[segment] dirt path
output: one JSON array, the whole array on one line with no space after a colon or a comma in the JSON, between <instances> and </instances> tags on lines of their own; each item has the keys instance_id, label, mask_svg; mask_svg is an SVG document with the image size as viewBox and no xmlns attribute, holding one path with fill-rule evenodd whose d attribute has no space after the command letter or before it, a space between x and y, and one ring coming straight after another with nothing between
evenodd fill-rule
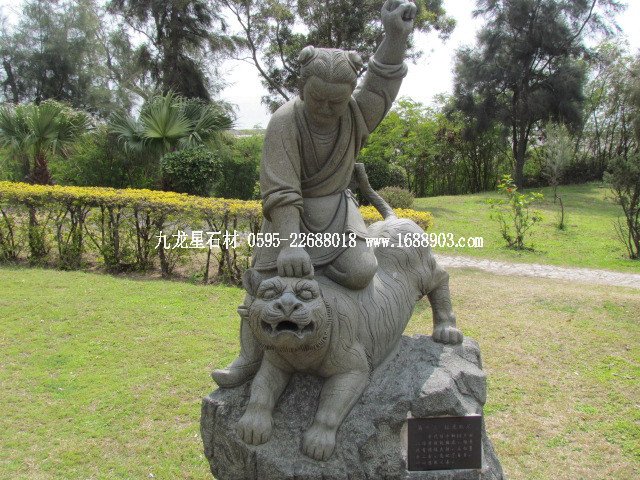
<instances>
[{"instance_id":1,"label":"dirt path","mask_svg":"<svg viewBox=\"0 0 640 480\"><path fill-rule=\"evenodd\" d=\"M512 276L518 276L539 277L575 281L581 283L621 286L640 289L640 274L625 273L594 269L567 267L562 267L550 265L519 263L513 263L468 257L436 254L436 258L439 264L446 268L473 268L501 275Z\"/></svg>"}]
</instances>

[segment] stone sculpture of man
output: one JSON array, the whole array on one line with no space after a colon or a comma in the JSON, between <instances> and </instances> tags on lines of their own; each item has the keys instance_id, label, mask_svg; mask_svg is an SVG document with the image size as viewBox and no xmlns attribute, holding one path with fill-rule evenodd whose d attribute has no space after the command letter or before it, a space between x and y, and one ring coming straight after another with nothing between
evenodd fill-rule
<instances>
[{"instance_id":1,"label":"stone sculpture of man","mask_svg":"<svg viewBox=\"0 0 640 480\"><path fill-rule=\"evenodd\" d=\"M265 276L300 277L322 275L350 290L358 290L366 287L376 273L377 262L372 250L365 242L366 228L349 187L354 171L356 158L365 140L387 114L408 70L403 61L416 10L416 5L406 0L387 0L382 9L382 21L386 35L368 65L367 71L361 84L356 88L358 73L363 65L359 55L355 52L307 47L300 53L300 96L279 108L270 119L265 138L260 177L264 218L262 232L277 233L282 241L279 248L272 247L257 249L253 261L253 269ZM262 352L244 320L241 326L241 354L228 368L213 372L213 379L222 387L236 386L251 378L259 368ZM301 248L289 245L289 238L301 233L350 234L351 242L340 241L327 247ZM242 318L246 316L248 298L238 310Z\"/></svg>"}]
</instances>

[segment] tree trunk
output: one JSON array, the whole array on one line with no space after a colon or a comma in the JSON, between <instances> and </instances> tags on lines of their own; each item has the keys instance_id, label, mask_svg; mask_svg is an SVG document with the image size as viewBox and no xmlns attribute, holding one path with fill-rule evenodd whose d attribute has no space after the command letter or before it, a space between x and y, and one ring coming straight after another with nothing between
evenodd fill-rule
<instances>
[{"instance_id":1,"label":"tree trunk","mask_svg":"<svg viewBox=\"0 0 640 480\"><path fill-rule=\"evenodd\" d=\"M14 76L13 70L11 64L7 60L3 60L3 66L5 70L6 75L6 79L4 83L5 89L5 96L8 96L6 94L7 86L12 94L13 102L16 106L19 102L19 93L15 75Z\"/></svg>"},{"instance_id":2,"label":"tree trunk","mask_svg":"<svg viewBox=\"0 0 640 480\"><path fill-rule=\"evenodd\" d=\"M528 128L524 126L520 126L513 129L513 149L515 165L514 166L514 182L519 189L522 189L524 184L524 168L526 157L526 153L528 137Z\"/></svg>"},{"instance_id":3,"label":"tree trunk","mask_svg":"<svg viewBox=\"0 0 640 480\"><path fill-rule=\"evenodd\" d=\"M32 180L34 184L51 185L52 181L51 175L48 168L48 164L46 156L44 152L38 152L35 156L34 161L34 165L32 175Z\"/></svg>"}]
</instances>

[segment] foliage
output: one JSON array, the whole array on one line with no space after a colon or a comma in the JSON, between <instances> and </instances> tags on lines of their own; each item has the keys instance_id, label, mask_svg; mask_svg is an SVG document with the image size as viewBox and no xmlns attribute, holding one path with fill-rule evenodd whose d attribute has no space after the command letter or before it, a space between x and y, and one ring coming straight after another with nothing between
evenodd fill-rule
<instances>
[{"instance_id":1,"label":"foliage","mask_svg":"<svg viewBox=\"0 0 640 480\"><path fill-rule=\"evenodd\" d=\"M560 204L560 217L558 221L558 228L562 230L566 228L564 209L562 198L558 195L557 190L567 166L571 163L572 158L574 154L574 147L573 142L567 129L562 125L547 124L546 129L546 139L543 156L544 160L543 173L553 190L554 202L558 200Z\"/></svg>"},{"instance_id":2,"label":"foliage","mask_svg":"<svg viewBox=\"0 0 640 480\"><path fill-rule=\"evenodd\" d=\"M161 160L161 168L164 185L166 190L203 196L208 196L213 184L220 175L222 166L221 159L214 152L203 146L188 148L178 151L165 154Z\"/></svg>"},{"instance_id":3,"label":"foliage","mask_svg":"<svg viewBox=\"0 0 640 480\"><path fill-rule=\"evenodd\" d=\"M506 198L492 199L489 202L493 210L492 218L499 222L501 235L506 242L508 247L520 250L531 248L526 245L526 236L533 225L541 221L542 218L539 212L530 210L530 205L544 196L540 193L530 193L524 194L520 193L510 175L503 175L498 185L498 190Z\"/></svg>"},{"instance_id":4,"label":"foliage","mask_svg":"<svg viewBox=\"0 0 640 480\"><path fill-rule=\"evenodd\" d=\"M399 187L385 187L378 191L379 195L394 209L398 208L407 209L412 208L414 197L410 191Z\"/></svg>"},{"instance_id":5,"label":"foliage","mask_svg":"<svg viewBox=\"0 0 640 480\"><path fill-rule=\"evenodd\" d=\"M398 165L392 163L389 166L389 171L388 175L389 180L387 186L393 186L401 188L406 189L408 185L407 182L407 178L405 169Z\"/></svg>"},{"instance_id":6,"label":"foliage","mask_svg":"<svg viewBox=\"0 0 640 480\"><path fill-rule=\"evenodd\" d=\"M383 170L379 167L392 163L406 170L407 183L411 191L420 196L425 196L430 176L428 163L436 156L440 154L436 140L437 121L433 110L426 108L421 104L407 99L401 99L397 107L389 113L369 138L366 146L362 149L361 157L367 168L367 172L371 179L370 169L374 175L371 184L374 189L379 189L385 186L392 186L388 167ZM380 169L385 173L384 177L375 171ZM375 177L381 177L380 181Z\"/></svg>"},{"instance_id":7,"label":"foliage","mask_svg":"<svg viewBox=\"0 0 640 480\"><path fill-rule=\"evenodd\" d=\"M9 106L0 107L0 144L9 148L14 158L23 164L25 176L32 182L42 184L50 184L52 180L48 164L49 159L52 155L61 154L66 155L74 142L85 132L89 125L89 118L84 112L73 110L62 104L52 100L48 100L37 105L30 104L13 107Z\"/></svg>"},{"instance_id":8,"label":"foliage","mask_svg":"<svg viewBox=\"0 0 640 480\"><path fill-rule=\"evenodd\" d=\"M219 180L214 188L215 196L227 198L236 198L246 200L259 198L259 188L256 196L256 185L259 180L259 165L262 154L263 135L255 135L247 137L234 138L230 146L221 151L222 165Z\"/></svg>"},{"instance_id":9,"label":"foliage","mask_svg":"<svg viewBox=\"0 0 640 480\"><path fill-rule=\"evenodd\" d=\"M96 0L53 1L47 0L27 0L22 7L22 13L16 26L0 34L0 54L3 66L2 79L4 99L15 104L33 102L37 103L49 99L67 102L73 107L106 117L118 104L128 108L130 104L128 95L111 82L110 74L105 61L108 51L103 41L103 20L100 16L100 7Z\"/></svg>"},{"instance_id":10,"label":"foliage","mask_svg":"<svg viewBox=\"0 0 640 480\"><path fill-rule=\"evenodd\" d=\"M188 99L172 92L162 95L154 95L145 102L137 119L125 114L119 113L112 115L109 124L109 131L116 135L125 151L148 159L160 169L160 159L167 153L182 149L209 143L220 144L221 132L231 127L232 123L230 107L224 103L207 103L194 99ZM170 188L169 180L162 178L161 183L164 189ZM184 185L176 188L183 189Z\"/></svg>"},{"instance_id":11,"label":"foliage","mask_svg":"<svg viewBox=\"0 0 640 480\"><path fill-rule=\"evenodd\" d=\"M53 243L57 252L56 263L59 267L67 269L81 268L87 252L97 252L107 270L116 271L133 269L146 270L152 267L154 251L158 258L162 275L169 276L180 261L199 249L206 251L207 263L203 277L207 281L209 274L209 260L214 254L218 265L217 275L219 279L239 284L243 272L248 266L251 250L240 240L237 247L220 242L219 249L200 247L186 248L159 248L162 234L170 243L186 231L218 232L220 239L227 232L259 232L262 219L261 202L199 197L179 193L147 190L33 185L22 183L0 182L0 259L11 262L17 259L23 243L29 247L29 260L33 263L46 263ZM434 222L430 213L399 208L395 214L413 220L426 230ZM371 223L383 219L373 207L362 207L361 212L366 222Z\"/></svg>"},{"instance_id":12,"label":"foliage","mask_svg":"<svg viewBox=\"0 0 640 480\"><path fill-rule=\"evenodd\" d=\"M486 17L486 23L478 35L478 48L462 48L458 53L455 70L455 93L458 108L488 127L496 121L509 127L511 134L512 152L515 165L515 183L522 188L527 149L532 129L542 121L552 120L576 127L581 123L581 110L584 100L582 90L586 77L585 64L579 59L588 53L583 41L587 31L607 34L612 31L606 17L623 8L616 0L565 2L553 0L523 0L515 2L504 0L478 0L476 14ZM594 11L597 2L599 11Z\"/></svg>"},{"instance_id":13,"label":"foliage","mask_svg":"<svg viewBox=\"0 0 640 480\"><path fill-rule=\"evenodd\" d=\"M640 258L640 56L634 59L614 54L610 76L614 78L610 82L613 92L608 94L605 104L609 104L608 113L611 117L606 127L611 130L604 140L615 146L614 150L609 152L608 170L605 178L611 185L614 201L623 209L624 219L615 223L618 236L626 248L630 258L635 259Z\"/></svg>"},{"instance_id":14,"label":"foliage","mask_svg":"<svg viewBox=\"0 0 640 480\"><path fill-rule=\"evenodd\" d=\"M25 167L22 162L16 160L9 147L2 147L0 150L0 181L22 181L25 176L23 171Z\"/></svg>"},{"instance_id":15,"label":"foliage","mask_svg":"<svg viewBox=\"0 0 640 480\"><path fill-rule=\"evenodd\" d=\"M173 91L188 98L196 98L207 101L211 101L211 91L217 89L216 85L211 83L206 66L207 61L230 46L215 25L224 26L215 3L202 0L180 0L167 2L154 0L109 0L108 9L122 20L121 34L144 36L144 41L134 52L139 72L150 80L152 86L164 92Z\"/></svg>"},{"instance_id":16,"label":"foliage","mask_svg":"<svg viewBox=\"0 0 640 480\"><path fill-rule=\"evenodd\" d=\"M238 23L240 30L233 38L237 46L248 53L269 93L262 101L273 110L297 94L299 66L297 60L298 53L307 45L354 50L361 54L366 62L384 36L380 19L380 10L383 2L370 0L358 0L354 2L322 2L311 0L296 1L290 0L260 0L248 2L240 0L221 0L227 11ZM446 17L442 0L417 0L418 14L415 24L418 31L427 32L433 29L440 31L443 36L447 36L453 28L455 22L450 18ZM416 57L421 53L412 49L410 55Z\"/></svg>"},{"instance_id":17,"label":"foliage","mask_svg":"<svg viewBox=\"0 0 640 480\"><path fill-rule=\"evenodd\" d=\"M30 258L42 263L48 255L48 243L55 242L58 251L57 264L64 268L76 268L81 265L83 255L92 244L108 270L136 269L147 270L152 264L153 246L162 231L169 239L188 229L195 229L200 225L213 231L232 231L236 228L244 228L250 231L258 230L262 216L260 203L198 197L177 193L135 189L117 190L108 188L43 186L20 183L0 182L0 204L11 206L17 232L27 231ZM236 263L243 261L233 249L221 249L219 256L219 277L231 276L227 269L233 269L233 279L239 281L240 271ZM179 249L158 249L157 253L163 275L169 276L184 252ZM37 231L32 227L31 214L37 218Z\"/></svg>"},{"instance_id":18,"label":"foliage","mask_svg":"<svg viewBox=\"0 0 640 480\"><path fill-rule=\"evenodd\" d=\"M425 231L432 227L434 222L432 214L426 211L419 211L408 208L395 208L394 212L398 217L412 220L421 227ZM360 207L360 212L367 224L383 220L383 219L379 212L372 206Z\"/></svg>"},{"instance_id":19,"label":"foliage","mask_svg":"<svg viewBox=\"0 0 640 480\"><path fill-rule=\"evenodd\" d=\"M0 204L0 262L17 261L23 246L23 240L20 236L20 232L18 231L12 210L9 206Z\"/></svg>"},{"instance_id":20,"label":"foliage","mask_svg":"<svg viewBox=\"0 0 640 480\"><path fill-rule=\"evenodd\" d=\"M443 97L443 113L451 124L456 126L457 135L448 137L455 141L455 148L460 158L459 165L461 173L455 190L446 192L472 193L484 191L495 188L496 178L510 166L506 128L498 123L485 124L486 119L480 118L473 114L458 109L455 104L456 100L455 96Z\"/></svg>"},{"instance_id":21,"label":"foliage","mask_svg":"<svg viewBox=\"0 0 640 480\"><path fill-rule=\"evenodd\" d=\"M611 185L614 202L621 207L624 213L623 221L618 220L615 225L619 238L625 246L630 258L635 259L640 258L640 150L626 156L615 157L609 166L606 179Z\"/></svg>"},{"instance_id":22,"label":"foliage","mask_svg":"<svg viewBox=\"0 0 640 480\"><path fill-rule=\"evenodd\" d=\"M583 128L579 131L576 140L576 146L581 157L578 165L579 169L573 169L573 181L596 179L600 180L610 162L619 155L625 156L639 147L638 140L639 136L634 133L638 125L637 101L638 81L640 74L640 57L634 58L618 45L603 42L596 51L594 56L592 77L586 87L586 103Z\"/></svg>"},{"instance_id":23,"label":"foliage","mask_svg":"<svg viewBox=\"0 0 640 480\"><path fill-rule=\"evenodd\" d=\"M177 149L200 144L216 139L220 132L231 127L232 121L228 105L221 103L205 103L198 100L188 99L170 91L165 94L152 96L144 104L137 119L121 113L114 114L110 120L110 130L116 134L127 150L137 152L147 152L161 156L166 153Z\"/></svg>"},{"instance_id":24,"label":"foliage","mask_svg":"<svg viewBox=\"0 0 640 480\"><path fill-rule=\"evenodd\" d=\"M464 193L485 190L493 187L495 178L505 161L505 146L503 131L498 127L480 132L472 130L467 118L453 111L449 102L439 109L431 108L405 98L400 100L397 105L370 136L360 155L361 160L365 164L372 187L378 189L387 186L406 187L418 197L433 195Z\"/></svg>"},{"instance_id":25,"label":"foliage","mask_svg":"<svg viewBox=\"0 0 640 480\"><path fill-rule=\"evenodd\" d=\"M52 159L51 165L52 175L55 182L63 185L86 186L94 186L118 188L151 188L159 183L160 176L159 167L149 155L130 151L126 152L119 143L115 134L109 132L106 125L100 125L91 132L82 136L74 145L72 152L65 157L58 156Z\"/></svg>"},{"instance_id":26,"label":"foliage","mask_svg":"<svg viewBox=\"0 0 640 480\"><path fill-rule=\"evenodd\" d=\"M364 155L359 158L364 164L370 184L374 190L378 190L384 187L393 185L394 181L394 177L391 171L391 164L384 159L375 157L368 155Z\"/></svg>"}]
</instances>

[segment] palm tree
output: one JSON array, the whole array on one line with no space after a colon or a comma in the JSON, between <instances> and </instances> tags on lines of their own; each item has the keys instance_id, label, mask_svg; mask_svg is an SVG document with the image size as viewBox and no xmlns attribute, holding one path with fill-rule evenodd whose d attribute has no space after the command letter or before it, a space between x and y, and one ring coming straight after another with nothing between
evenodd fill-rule
<instances>
[{"instance_id":1,"label":"palm tree","mask_svg":"<svg viewBox=\"0 0 640 480\"><path fill-rule=\"evenodd\" d=\"M215 139L219 136L220 132L233 126L229 107L225 104L207 103L200 100L184 98L172 92L162 95L154 95L144 104L137 120L130 116L121 114L114 114L110 121L110 130L116 134L126 149L134 152L150 154L158 159L166 153L187 147L199 145Z\"/></svg>"},{"instance_id":2,"label":"palm tree","mask_svg":"<svg viewBox=\"0 0 640 480\"><path fill-rule=\"evenodd\" d=\"M33 104L19 105L15 107L8 106L0 107L0 146L9 147L14 156L22 160L26 179L32 183L43 184L51 184L52 180L48 165L49 156L60 154L65 154L70 146L88 129L90 123L88 115L83 112L75 110L57 101L48 100L37 105Z\"/></svg>"}]
</instances>

